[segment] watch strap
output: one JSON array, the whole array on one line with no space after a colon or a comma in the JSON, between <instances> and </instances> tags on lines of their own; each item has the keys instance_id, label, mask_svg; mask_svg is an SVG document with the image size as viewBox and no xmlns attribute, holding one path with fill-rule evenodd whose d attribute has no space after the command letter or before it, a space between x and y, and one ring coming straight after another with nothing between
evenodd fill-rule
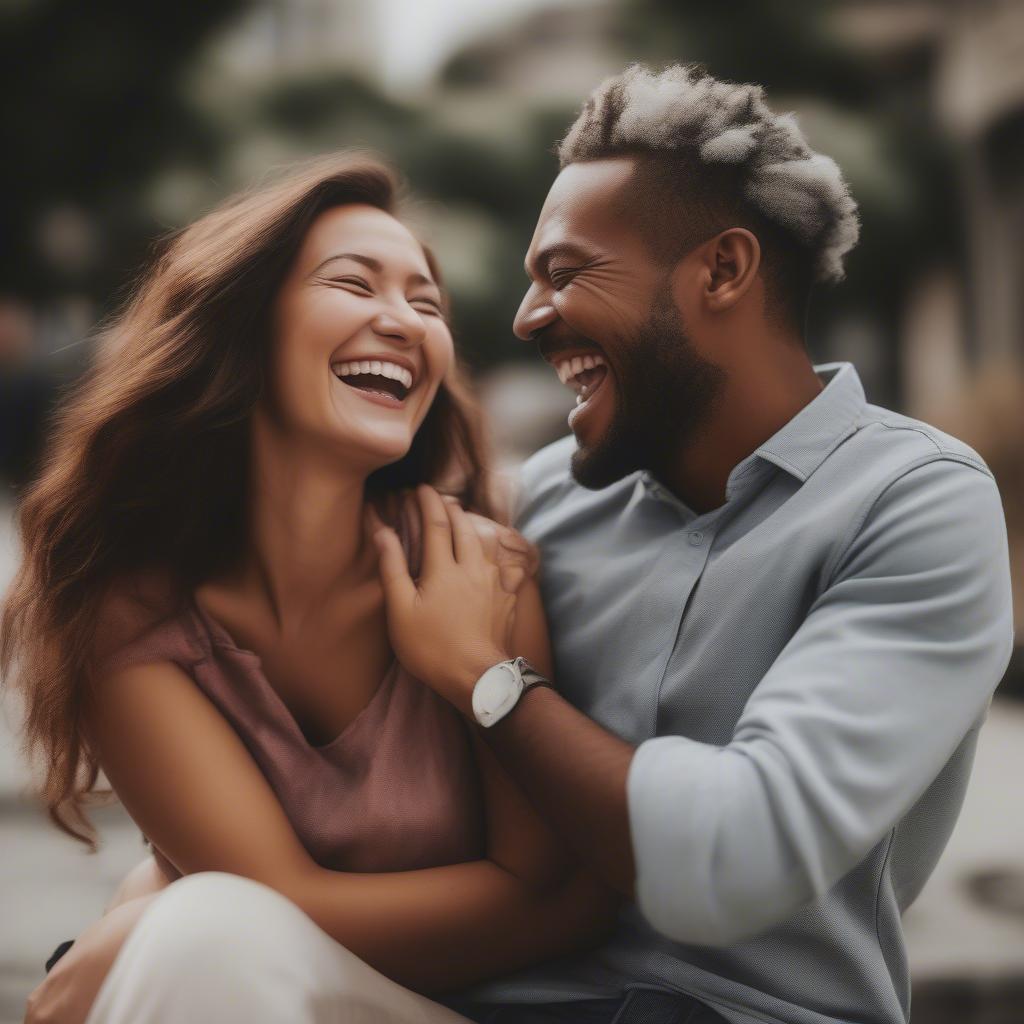
<instances>
[{"instance_id":1,"label":"watch strap","mask_svg":"<svg viewBox=\"0 0 1024 1024\"><path fill-rule=\"evenodd\" d=\"M518 667L523 686L515 703L507 710L499 721L509 716L522 702L527 691L535 687L544 686L554 689L553 683L541 674L522 656L514 659Z\"/></svg>"},{"instance_id":2,"label":"watch strap","mask_svg":"<svg viewBox=\"0 0 1024 1024\"><path fill-rule=\"evenodd\" d=\"M551 685L549 681L536 670L525 658L520 657L515 659L518 664L520 675L523 681L524 691L530 687L536 685Z\"/></svg>"}]
</instances>

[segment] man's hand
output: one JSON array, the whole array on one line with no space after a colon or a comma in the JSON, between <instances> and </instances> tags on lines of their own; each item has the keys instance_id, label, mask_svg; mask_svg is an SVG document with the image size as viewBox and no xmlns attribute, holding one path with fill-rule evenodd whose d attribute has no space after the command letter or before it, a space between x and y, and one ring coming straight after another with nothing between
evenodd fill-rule
<instances>
[{"instance_id":1,"label":"man's hand","mask_svg":"<svg viewBox=\"0 0 1024 1024\"><path fill-rule=\"evenodd\" d=\"M380 573L384 589L391 645L400 661L409 672L424 681L468 717L471 713L471 693L476 680L492 665L508 659L517 600L514 587L487 551L469 515L454 501L447 502L432 488L424 485L416 489L423 525L423 561L420 579L413 581L398 537L367 505L367 525L380 554Z\"/></svg>"}]
</instances>

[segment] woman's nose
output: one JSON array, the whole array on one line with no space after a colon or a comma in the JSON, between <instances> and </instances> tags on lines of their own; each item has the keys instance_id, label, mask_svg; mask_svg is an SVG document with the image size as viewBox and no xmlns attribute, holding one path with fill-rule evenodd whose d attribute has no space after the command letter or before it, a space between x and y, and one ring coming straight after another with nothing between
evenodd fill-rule
<instances>
[{"instance_id":1,"label":"woman's nose","mask_svg":"<svg viewBox=\"0 0 1024 1024\"><path fill-rule=\"evenodd\" d=\"M550 293L535 283L528 290L521 303L514 320L513 331L521 341L531 342L536 332L552 323L557 317L557 313L550 301Z\"/></svg>"},{"instance_id":2,"label":"woman's nose","mask_svg":"<svg viewBox=\"0 0 1024 1024\"><path fill-rule=\"evenodd\" d=\"M417 344L423 341L426 331L426 326L421 316L412 307L408 306L404 310L399 308L390 308L386 310L381 310L374 318L371 325L375 333L410 344Z\"/></svg>"}]
</instances>

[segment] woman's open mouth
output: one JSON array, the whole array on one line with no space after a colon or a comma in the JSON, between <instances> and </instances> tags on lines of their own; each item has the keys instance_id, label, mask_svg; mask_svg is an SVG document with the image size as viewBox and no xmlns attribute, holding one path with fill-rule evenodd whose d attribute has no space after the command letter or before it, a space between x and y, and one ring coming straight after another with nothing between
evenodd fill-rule
<instances>
[{"instance_id":1,"label":"woman's open mouth","mask_svg":"<svg viewBox=\"0 0 1024 1024\"><path fill-rule=\"evenodd\" d=\"M405 368L383 360L365 360L336 363L332 364L331 369L335 377L346 386L359 393L362 397L379 405L391 408L401 408L412 387L412 374Z\"/></svg>"},{"instance_id":2,"label":"woman's open mouth","mask_svg":"<svg viewBox=\"0 0 1024 1024\"><path fill-rule=\"evenodd\" d=\"M555 368L562 383L569 385L577 393L576 406L569 412L568 425L572 429L581 416L585 415L595 404L597 396L604 390L603 386L609 375L607 364L601 354L588 354L555 361Z\"/></svg>"}]
</instances>

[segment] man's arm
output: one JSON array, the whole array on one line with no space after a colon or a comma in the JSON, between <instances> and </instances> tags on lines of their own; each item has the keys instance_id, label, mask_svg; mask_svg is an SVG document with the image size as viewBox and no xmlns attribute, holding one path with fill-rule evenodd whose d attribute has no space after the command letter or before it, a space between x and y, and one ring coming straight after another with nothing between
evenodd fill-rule
<instances>
[{"instance_id":1,"label":"man's arm","mask_svg":"<svg viewBox=\"0 0 1024 1024\"><path fill-rule=\"evenodd\" d=\"M728 945L781 922L809 900L825 892L866 856L915 804L984 713L1008 661L1013 639L1007 543L998 491L990 476L968 464L940 459L911 469L883 490L831 570L828 585L748 701L728 745L720 748L679 737L660 737L641 745L631 767L628 787L641 909L656 928L679 941Z\"/></svg>"},{"instance_id":2,"label":"man's arm","mask_svg":"<svg viewBox=\"0 0 1024 1024\"><path fill-rule=\"evenodd\" d=\"M833 885L871 850L914 804L982 715L1005 667L1013 641L1006 537L998 491L990 476L972 465L937 459L910 470L883 490L831 570L829 585L749 700L730 742L722 748L672 735L649 740L634 751L542 687L528 693L506 721L485 732L497 756L549 822L607 883L626 894L635 875L636 900L652 926L676 941L726 945L772 926ZM433 682L460 707L469 702L451 679Z\"/></svg>"}]
</instances>

